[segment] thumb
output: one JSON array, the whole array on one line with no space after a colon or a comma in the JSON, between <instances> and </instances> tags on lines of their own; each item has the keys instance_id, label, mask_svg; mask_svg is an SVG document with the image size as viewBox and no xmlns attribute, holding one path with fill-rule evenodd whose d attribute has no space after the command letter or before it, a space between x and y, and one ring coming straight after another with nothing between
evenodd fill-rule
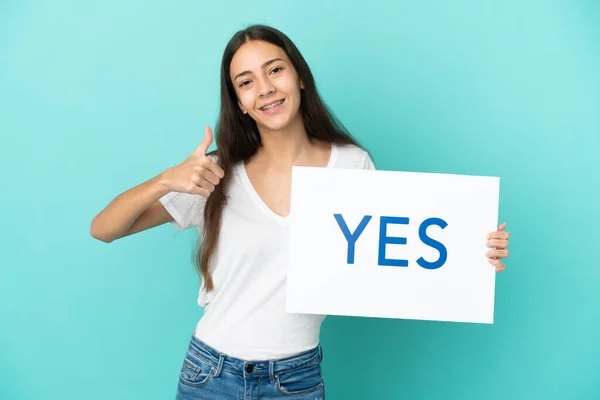
<instances>
[{"instance_id":1,"label":"thumb","mask_svg":"<svg viewBox=\"0 0 600 400\"><path fill-rule=\"evenodd\" d=\"M196 156L205 156L208 149L212 143L213 139L213 135L211 127L205 126L204 131L205 129L205 136L200 145L196 148L192 154Z\"/></svg>"}]
</instances>

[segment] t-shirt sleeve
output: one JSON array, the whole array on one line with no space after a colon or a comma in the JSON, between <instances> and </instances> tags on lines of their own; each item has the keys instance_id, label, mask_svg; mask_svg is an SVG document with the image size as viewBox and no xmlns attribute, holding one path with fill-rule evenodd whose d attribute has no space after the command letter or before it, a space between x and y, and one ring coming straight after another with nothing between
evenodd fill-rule
<instances>
[{"instance_id":1,"label":"t-shirt sleeve","mask_svg":"<svg viewBox=\"0 0 600 400\"><path fill-rule=\"evenodd\" d=\"M180 192L171 192L158 199L174 220L171 222L174 227L180 231L182 231L191 227L200 227L202 223L204 207L206 200L203 196Z\"/></svg>"},{"instance_id":2,"label":"t-shirt sleeve","mask_svg":"<svg viewBox=\"0 0 600 400\"><path fill-rule=\"evenodd\" d=\"M363 169L368 170L376 170L376 168L370 156L366 151L365 154L365 158L363 166Z\"/></svg>"}]
</instances>

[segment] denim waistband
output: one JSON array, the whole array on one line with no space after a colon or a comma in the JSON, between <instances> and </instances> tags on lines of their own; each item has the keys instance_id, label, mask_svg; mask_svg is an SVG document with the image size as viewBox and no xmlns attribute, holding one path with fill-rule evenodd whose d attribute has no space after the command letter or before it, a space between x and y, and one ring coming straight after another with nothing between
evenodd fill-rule
<instances>
[{"instance_id":1,"label":"denim waistband","mask_svg":"<svg viewBox=\"0 0 600 400\"><path fill-rule=\"evenodd\" d=\"M321 343L314 348L290 357L278 359L262 361L257 361L245 360L229 356L216 350L200 340L193 333L188 350L191 356L199 359L215 368L215 377L223 371L241 375L247 378L263 376L269 376L272 378L280 372L294 370L300 368L318 364L323 360Z\"/></svg>"}]
</instances>

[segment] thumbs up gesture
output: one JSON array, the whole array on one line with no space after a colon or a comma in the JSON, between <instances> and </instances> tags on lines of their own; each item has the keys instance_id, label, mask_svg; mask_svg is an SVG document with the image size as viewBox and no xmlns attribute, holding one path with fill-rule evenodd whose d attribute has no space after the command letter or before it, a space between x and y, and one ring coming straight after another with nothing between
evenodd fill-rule
<instances>
[{"instance_id":1,"label":"thumbs up gesture","mask_svg":"<svg viewBox=\"0 0 600 400\"><path fill-rule=\"evenodd\" d=\"M170 168L163 172L163 177L162 182L168 187L170 191L181 192L200 195L207 199L224 176L224 172L206 153L213 140L213 134L210 127L205 127L205 136L203 140L200 144L185 161L178 165Z\"/></svg>"}]
</instances>

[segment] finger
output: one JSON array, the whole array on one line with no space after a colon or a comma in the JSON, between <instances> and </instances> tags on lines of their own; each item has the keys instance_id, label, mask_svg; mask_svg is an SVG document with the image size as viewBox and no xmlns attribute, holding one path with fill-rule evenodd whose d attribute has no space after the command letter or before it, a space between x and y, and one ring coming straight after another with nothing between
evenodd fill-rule
<instances>
[{"instance_id":1,"label":"finger","mask_svg":"<svg viewBox=\"0 0 600 400\"><path fill-rule=\"evenodd\" d=\"M186 191L187 193L199 195L203 197L207 198L210 196L211 192L208 190L204 188L199 186L195 182L189 186Z\"/></svg>"},{"instance_id":2,"label":"finger","mask_svg":"<svg viewBox=\"0 0 600 400\"><path fill-rule=\"evenodd\" d=\"M496 273L497 272L501 272L505 270L506 268L506 266L499 260L491 258L488 258L488 262L493 265L495 266Z\"/></svg>"},{"instance_id":3,"label":"finger","mask_svg":"<svg viewBox=\"0 0 600 400\"><path fill-rule=\"evenodd\" d=\"M486 253L486 257L491 258L496 258L498 259L503 258L507 258L509 255L509 251L507 250L491 250Z\"/></svg>"},{"instance_id":4,"label":"finger","mask_svg":"<svg viewBox=\"0 0 600 400\"><path fill-rule=\"evenodd\" d=\"M194 165L193 169L198 172L201 176L210 181L214 184L219 184L220 180L224 175L224 171L215 163L209 158L203 158L208 161L202 161L195 165Z\"/></svg>"},{"instance_id":5,"label":"finger","mask_svg":"<svg viewBox=\"0 0 600 400\"><path fill-rule=\"evenodd\" d=\"M497 230L500 231L504 230L505 229L507 225L506 223L502 223L502 224L498 226Z\"/></svg>"},{"instance_id":6,"label":"finger","mask_svg":"<svg viewBox=\"0 0 600 400\"><path fill-rule=\"evenodd\" d=\"M224 177L224 172L222 168L211 159L210 160L210 161L206 167L209 171L210 171L215 175L221 179Z\"/></svg>"},{"instance_id":7,"label":"finger","mask_svg":"<svg viewBox=\"0 0 600 400\"><path fill-rule=\"evenodd\" d=\"M489 248L504 249L508 247L508 240L500 239L492 239L487 241L487 247Z\"/></svg>"},{"instance_id":8,"label":"finger","mask_svg":"<svg viewBox=\"0 0 600 400\"><path fill-rule=\"evenodd\" d=\"M505 231L495 231L497 232L492 232L488 233L487 238L490 239L508 239L511 237L510 236L509 232Z\"/></svg>"},{"instance_id":9,"label":"finger","mask_svg":"<svg viewBox=\"0 0 600 400\"><path fill-rule=\"evenodd\" d=\"M212 143L213 139L213 135L212 130L210 127L207 126L204 128L205 132L205 136L203 140L200 144L194 151L192 154L199 157L201 156L205 156L208 149Z\"/></svg>"},{"instance_id":10,"label":"finger","mask_svg":"<svg viewBox=\"0 0 600 400\"><path fill-rule=\"evenodd\" d=\"M204 171L201 176L206 180L212 184L214 185L218 185L220 182L220 178L211 171L209 170L204 170Z\"/></svg>"},{"instance_id":11,"label":"finger","mask_svg":"<svg viewBox=\"0 0 600 400\"><path fill-rule=\"evenodd\" d=\"M198 186L207 190L212 193L214 191L215 187L212 183L207 180L202 176L198 175L193 175L192 179L196 184Z\"/></svg>"},{"instance_id":12,"label":"finger","mask_svg":"<svg viewBox=\"0 0 600 400\"><path fill-rule=\"evenodd\" d=\"M215 185L214 185L208 181L203 179L201 183L200 184L201 187L207 190L211 193L214 191L215 187Z\"/></svg>"},{"instance_id":13,"label":"finger","mask_svg":"<svg viewBox=\"0 0 600 400\"><path fill-rule=\"evenodd\" d=\"M195 194L197 194L205 198L208 198L211 194L211 192L206 189L198 187Z\"/></svg>"}]
</instances>

